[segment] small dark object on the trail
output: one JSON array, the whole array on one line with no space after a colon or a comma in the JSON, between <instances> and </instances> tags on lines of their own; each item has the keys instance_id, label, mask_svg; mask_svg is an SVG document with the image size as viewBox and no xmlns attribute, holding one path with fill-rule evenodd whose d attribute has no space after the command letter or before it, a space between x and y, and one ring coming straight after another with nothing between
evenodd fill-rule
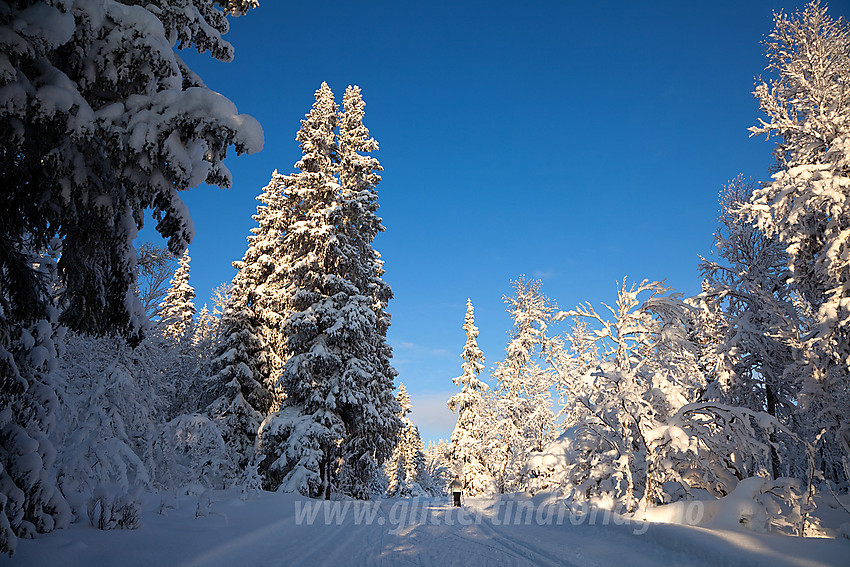
<instances>
[{"instance_id":1,"label":"small dark object on the trail","mask_svg":"<svg viewBox=\"0 0 850 567\"><path fill-rule=\"evenodd\" d=\"M456 475L450 485L450 489L452 493L453 499L453 506L457 507L461 507L461 497L463 484L457 475Z\"/></svg>"}]
</instances>

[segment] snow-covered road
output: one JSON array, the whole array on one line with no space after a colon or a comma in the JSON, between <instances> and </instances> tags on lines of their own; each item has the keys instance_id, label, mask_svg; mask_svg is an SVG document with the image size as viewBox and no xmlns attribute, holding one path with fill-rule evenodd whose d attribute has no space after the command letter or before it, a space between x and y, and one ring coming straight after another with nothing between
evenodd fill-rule
<instances>
[{"instance_id":1,"label":"snow-covered road","mask_svg":"<svg viewBox=\"0 0 850 567\"><path fill-rule=\"evenodd\" d=\"M445 499L321 503L283 494L263 494L261 498L244 501L223 493L214 494L209 505L198 506L198 498L186 496L165 516L158 514L160 497L149 496L140 530L102 532L82 523L32 541L22 541L14 558L0 558L0 565L131 566L176 565L189 567L307 565L401 565L434 566L465 565L614 566L645 566L762 565L766 567L850 566L850 541L804 539L739 531L723 531L674 525L630 523L604 513L582 515L541 499L469 500L463 509L451 508Z\"/></svg>"}]
</instances>

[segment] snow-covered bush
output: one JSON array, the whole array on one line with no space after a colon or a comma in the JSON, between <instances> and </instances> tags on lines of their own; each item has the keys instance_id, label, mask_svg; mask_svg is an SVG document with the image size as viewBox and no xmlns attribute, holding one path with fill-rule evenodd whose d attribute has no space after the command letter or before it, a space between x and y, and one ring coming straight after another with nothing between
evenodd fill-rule
<instances>
[{"instance_id":1,"label":"snow-covered bush","mask_svg":"<svg viewBox=\"0 0 850 567\"><path fill-rule=\"evenodd\" d=\"M68 504L60 491L52 472L57 455L55 441L51 438L60 425L57 413L60 403L56 395L56 347L61 338L57 336L50 319L44 319L27 326L19 325L7 326L0 306L0 414L0 552L13 553L19 537L30 538L37 534L66 526L72 517Z\"/></svg>"},{"instance_id":2,"label":"snow-covered bush","mask_svg":"<svg viewBox=\"0 0 850 567\"><path fill-rule=\"evenodd\" d=\"M821 533L817 519L809 517L810 507L802 493L799 481L788 476L773 480L762 477L749 477L741 480L729 494L716 499L707 494L697 499L644 508L635 513L635 517L654 522L694 525L719 530L742 530L780 533L788 535L816 535Z\"/></svg>"},{"instance_id":3,"label":"snow-covered bush","mask_svg":"<svg viewBox=\"0 0 850 567\"><path fill-rule=\"evenodd\" d=\"M567 429L555 440L547 445L543 451L530 453L526 473L529 478L529 489L532 493L544 490L556 490L570 502L582 502L587 501L608 509L626 491L627 481L623 467L626 463L613 446L600 436L593 426L587 423L580 423Z\"/></svg>"},{"instance_id":4,"label":"snow-covered bush","mask_svg":"<svg viewBox=\"0 0 850 567\"><path fill-rule=\"evenodd\" d=\"M62 427L55 431L56 444L59 448L57 467L60 486L74 509L77 518L82 517L83 507L99 486L109 486L124 493L152 486L150 445L158 419L164 408L156 348L145 344L133 350L121 337L88 337L73 335L68 338L66 352L62 360L63 387L60 391L63 403L60 412Z\"/></svg>"},{"instance_id":5,"label":"snow-covered bush","mask_svg":"<svg viewBox=\"0 0 850 567\"><path fill-rule=\"evenodd\" d=\"M97 485L87 505L87 514L91 525L101 530L122 529L135 529L141 526L141 508L138 498L138 489L128 492L122 488L110 487L103 485Z\"/></svg>"},{"instance_id":6,"label":"snow-covered bush","mask_svg":"<svg viewBox=\"0 0 850 567\"><path fill-rule=\"evenodd\" d=\"M199 487L203 489L210 488L224 489L237 474L234 456L230 453L215 422L208 417L198 414L180 415L160 426L152 443L152 462L155 484L163 488L186 488Z\"/></svg>"}]
</instances>

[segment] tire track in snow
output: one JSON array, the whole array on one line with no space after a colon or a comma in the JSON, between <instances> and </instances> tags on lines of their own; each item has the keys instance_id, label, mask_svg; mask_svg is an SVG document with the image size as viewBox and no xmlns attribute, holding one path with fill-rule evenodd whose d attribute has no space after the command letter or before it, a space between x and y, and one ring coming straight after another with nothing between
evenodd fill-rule
<instances>
[{"instance_id":1,"label":"tire track in snow","mask_svg":"<svg viewBox=\"0 0 850 567\"><path fill-rule=\"evenodd\" d=\"M497 530L488 518L484 518L478 526L492 539L500 542L503 547L519 553L532 561L534 565L542 565L547 564L555 566L561 566L572 565L576 567L599 566L598 561L583 557L580 551L573 552L575 562L566 563L563 554L557 555L547 552L539 547L533 547L525 540L507 535L504 530ZM506 526L513 529L513 526Z\"/></svg>"},{"instance_id":2,"label":"tire track in snow","mask_svg":"<svg viewBox=\"0 0 850 567\"><path fill-rule=\"evenodd\" d=\"M477 546L485 547L490 551L495 552L494 560L501 564L513 565L522 564L557 567L566 565L563 560L557 560L549 556L545 556L529 546L505 538L493 531L489 536L481 528L483 523L474 527L480 531L483 538L470 538L458 533L450 533L449 535L458 540ZM511 560L511 558L521 562Z\"/></svg>"},{"instance_id":3,"label":"tire track in snow","mask_svg":"<svg viewBox=\"0 0 850 567\"><path fill-rule=\"evenodd\" d=\"M400 534L399 540L404 542L404 547L419 551L412 557L403 554L406 549L397 549L397 554L393 554L391 564L398 565L443 566L448 565L539 565L543 566L588 565L587 560L574 563L565 562L564 558L538 549L521 540L506 537L491 526L487 518L476 513L476 521L469 523L462 523L452 507L439 506L430 508L429 523L412 525ZM470 513L468 508L463 513Z\"/></svg>"}]
</instances>

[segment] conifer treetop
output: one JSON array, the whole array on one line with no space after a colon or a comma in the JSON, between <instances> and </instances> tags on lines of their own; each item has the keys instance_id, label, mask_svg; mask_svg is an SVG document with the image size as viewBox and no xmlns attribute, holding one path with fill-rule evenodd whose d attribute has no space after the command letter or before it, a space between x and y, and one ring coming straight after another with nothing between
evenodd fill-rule
<instances>
[{"instance_id":1,"label":"conifer treetop","mask_svg":"<svg viewBox=\"0 0 850 567\"><path fill-rule=\"evenodd\" d=\"M477 344L477 338L479 334L479 329L475 326L474 315L474 308L470 298L467 301L467 308L463 329L466 333L467 340L461 355L464 361L462 365L463 374L453 379L454 383L471 389L482 390L488 389L486 385L476 378L484 369L484 355Z\"/></svg>"},{"instance_id":2,"label":"conifer treetop","mask_svg":"<svg viewBox=\"0 0 850 567\"><path fill-rule=\"evenodd\" d=\"M176 339L183 337L192 329L194 316L197 311L193 302L196 294L193 287L189 284L191 259L187 249L180 258L178 267L173 276L166 297L159 307L160 311L160 320L164 327L164 335Z\"/></svg>"}]
</instances>

